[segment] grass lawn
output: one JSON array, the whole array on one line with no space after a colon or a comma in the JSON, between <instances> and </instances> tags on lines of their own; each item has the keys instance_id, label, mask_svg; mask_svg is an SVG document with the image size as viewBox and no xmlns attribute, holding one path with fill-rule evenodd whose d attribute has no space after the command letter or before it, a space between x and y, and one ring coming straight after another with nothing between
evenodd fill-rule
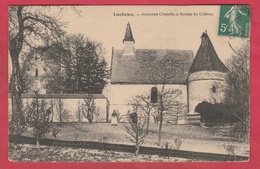
<instances>
[{"instance_id":1,"label":"grass lawn","mask_svg":"<svg viewBox=\"0 0 260 169\"><path fill-rule=\"evenodd\" d=\"M182 145L179 150L185 150L199 152L206 152L213 153L228 154L224 146L231 145L235 146L235 153L238 155L242 155L249 156L249 144L239 142L235 139L230 137L224 136L209 129L198 126L192 125L163 125L162 132L162 139L161 146L164 146L166 142L167 142L174 147L174 138L180 138L182 141ZM108 137L106 142L111 143L125 144L134 145L129 139L129 135L126 133L124 125L130 125L127 123L120 123L116 126L113 126L109 123L96 123L90 124L85 122L83 123L64 123L59 127L61 130L59 134L57 135L57 139L62 140L69 140L73 141L77 140L82 141L100 141L104 137ZM150 124L149 135L146 136L143 146L158 147L157 143L158 129L158 124ZM51 134L49 134L45 137L49 138L53 138ZM24 135L31 136L30 131Z\"/></svg>"}]
</instances>

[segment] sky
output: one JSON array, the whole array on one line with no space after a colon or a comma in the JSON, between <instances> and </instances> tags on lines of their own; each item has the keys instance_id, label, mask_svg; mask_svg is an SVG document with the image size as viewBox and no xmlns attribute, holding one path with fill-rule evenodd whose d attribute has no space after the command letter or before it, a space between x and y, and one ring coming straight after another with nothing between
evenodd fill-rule
<instances>
[{"instance_id":1,"label":"sky","mask_svg":"<svg viewBox=\"0 0 260 169\"><path fill-rule=\"evenodd\" d=\"M130 23L135 41L135 49L171 49L192 50L195 58L195 55L200 45L201 41L200 36L206 30L220 59L225 63L226 59L230 58L233 52L228 43L229 42L235 50L244 43L246 39L238 37L236 38L231 38L227 36L219 36L218 33L219 16L220 6L214 6L76 6L77 10L81 11L80 16L76 14L73 10L67 10L63 13L62 20L67 23L66 31L73 34L82 33L87 37L102 43L106 53L105 57L110 64L111 60L112 46L116 49L123 49L123 41L127 23ZM135 16L117 16L123 13L131 13ZM148 14L151 16L143 15L143 14ZM195 17L194 13L198 14ZM168 16L164 15L166 12ZM152 14L159 14L157 16Z\"/></svg>"},{"instance_id":2,"label":"sky","mask_svg":"<svg viewBox=\"0 0 260 169\"><path fill-rule=\"evenodd\" d=\"M206 30L220 59L225 64L226 60L231 57L233 52L228 43L230 43L234 49L238 48L247 40L244 38L231 38L227 36L219 36L218 33L220 6L216 5L206 6L193 5L189 6L154 6L150 5L144 6L119 6L121 5L114 6L110 5L106 6L96 6L91 5L87 6L73 6L80 12L80 16L69 6L65 7L62 13L55 7L49 10L50 14L59 14L61 21L66 23L65 31L70 34L76 34L81 33L92 40L102 43L103 47L106 52L105 57L110 67L111 62L112 46L116 49L124 49L123 40L127 24L129 21L135 41L135 49L164 49L187 50L193 50L194 58L201 42L200 35ZM122 16L122 13L135 15L133 16ZM9 75L11 70L11 64L9 61ZM31 7L32 11L35 7ZM38 10L37 5L35 10ZM152 14L159 14L157 16Z\"/></svg>"}]
</instances>

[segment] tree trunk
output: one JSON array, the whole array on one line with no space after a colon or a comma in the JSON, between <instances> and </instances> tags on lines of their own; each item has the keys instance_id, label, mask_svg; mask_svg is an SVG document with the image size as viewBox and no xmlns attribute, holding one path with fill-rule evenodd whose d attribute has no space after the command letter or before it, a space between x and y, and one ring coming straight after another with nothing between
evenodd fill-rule
<instances>
[{"instance_id":1,"label":"tree trunk","mask_svg":"<svg viewBox=\"0 0 260 169\"><path fill-rule=\"evenodd\" d=\"M147 135L149 133L149 129L150 117L150 112L148 112L147 122L146 133Z\"/></svg>"},{"instance_id":2,"label":"tree trunk","mask_svg":"<svg viewBox=\"0 0 260 169\"><path fill-rule=\"evenodd\" d=\"M162 127L163 115L163 111L164 105L162 104L164 104L162 99L162 95L158 96L160 97L160 114L159 119L160 117L159 121L159 125L158 136L158 143L157 141L158 146L160 146L161 140L161 135Z\"/></svg>"},{"instance_id":3,"label":"tree trunk","mask_svg":"<svg viewBox=\"0 0 260 169\"><path fill-rule=\"evenodd\" d=\"M22 103L21 99L22 85L19 63L19 55L21 51L23 44L24 37L23 32L24 27L23 25L22 12L23 6L19 6L17 10L18 26L18 32L9 42L9 50L11 58L12 64L12 78L11 91L12 111L12 117L11 124L15 126L11 132L15 132L13 134L21 135L23 131L24 121L25 123L22 113Z\"/></svg>"},{"instance_id":4,"label":"tree trunk","mask_svg":"<svg viewBox=\"0 0 260 169\"><path fill-rule=\"evenodd\" d=\"M161 141L161 137L162 125L163 118L162 117L162 110L160 110L160 116L159 123L160 121L159 125L158 136L158 143L156 144L160 145Z\"/></svg>"}]
</instances>

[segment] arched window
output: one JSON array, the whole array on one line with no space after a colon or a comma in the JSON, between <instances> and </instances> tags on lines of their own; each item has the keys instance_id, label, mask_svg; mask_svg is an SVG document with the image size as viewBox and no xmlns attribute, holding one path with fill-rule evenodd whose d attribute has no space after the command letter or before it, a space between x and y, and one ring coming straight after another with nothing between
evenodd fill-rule
<instances>
[{"instance_id":1,"label":"arched window","mask_svg":"<svg viewBox=\"0 0 260 169\"><path fill-rule=\"evenodd\" d=\"M212 87L212 92L215 93L216 93L216 86L214 84Z\"/></svg>"},{"instance_id":2,"label":"arched window","mask_svg":"<svg viewBox=\"0 0 260 169\"><path fill-rule=\"evenodd\" d=\"M158 96L157 95L158 91L157 87L152 87L151 90L151 103L157 103Z\"/></svg>"}]
</instances>

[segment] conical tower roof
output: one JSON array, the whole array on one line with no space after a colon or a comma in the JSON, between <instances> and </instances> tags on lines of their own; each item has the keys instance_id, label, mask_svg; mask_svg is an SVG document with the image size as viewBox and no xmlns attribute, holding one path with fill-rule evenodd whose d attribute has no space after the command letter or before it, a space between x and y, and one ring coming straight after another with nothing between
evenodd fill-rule
<instances>
[{"instance_id":1,"label":"conical tower roof","mask_svg":"<svg viewBox=\"0 0 260 169\"><path fill-rule=\"evenodd\" d=\"M123 38L123 42L126 41L131 41L135 42L134 37L133 39L133 35L131 29L130 23L128 22L126 30L124 40Z\"/></svg>"},{"instance_id":2,"label":"conical tower roof","mask_svg":"<svg viewBox=\"0 0 260 169\"><path fill-rule=\"evenodd\" d=\"M192 65L189 71L189 74L200 71L213 71L228 72L228 69L219 58L215 50L207 33L208 32L203 32L201 39L202 39L201 44L198 50Z\"/></svg>"}]
</instances>

